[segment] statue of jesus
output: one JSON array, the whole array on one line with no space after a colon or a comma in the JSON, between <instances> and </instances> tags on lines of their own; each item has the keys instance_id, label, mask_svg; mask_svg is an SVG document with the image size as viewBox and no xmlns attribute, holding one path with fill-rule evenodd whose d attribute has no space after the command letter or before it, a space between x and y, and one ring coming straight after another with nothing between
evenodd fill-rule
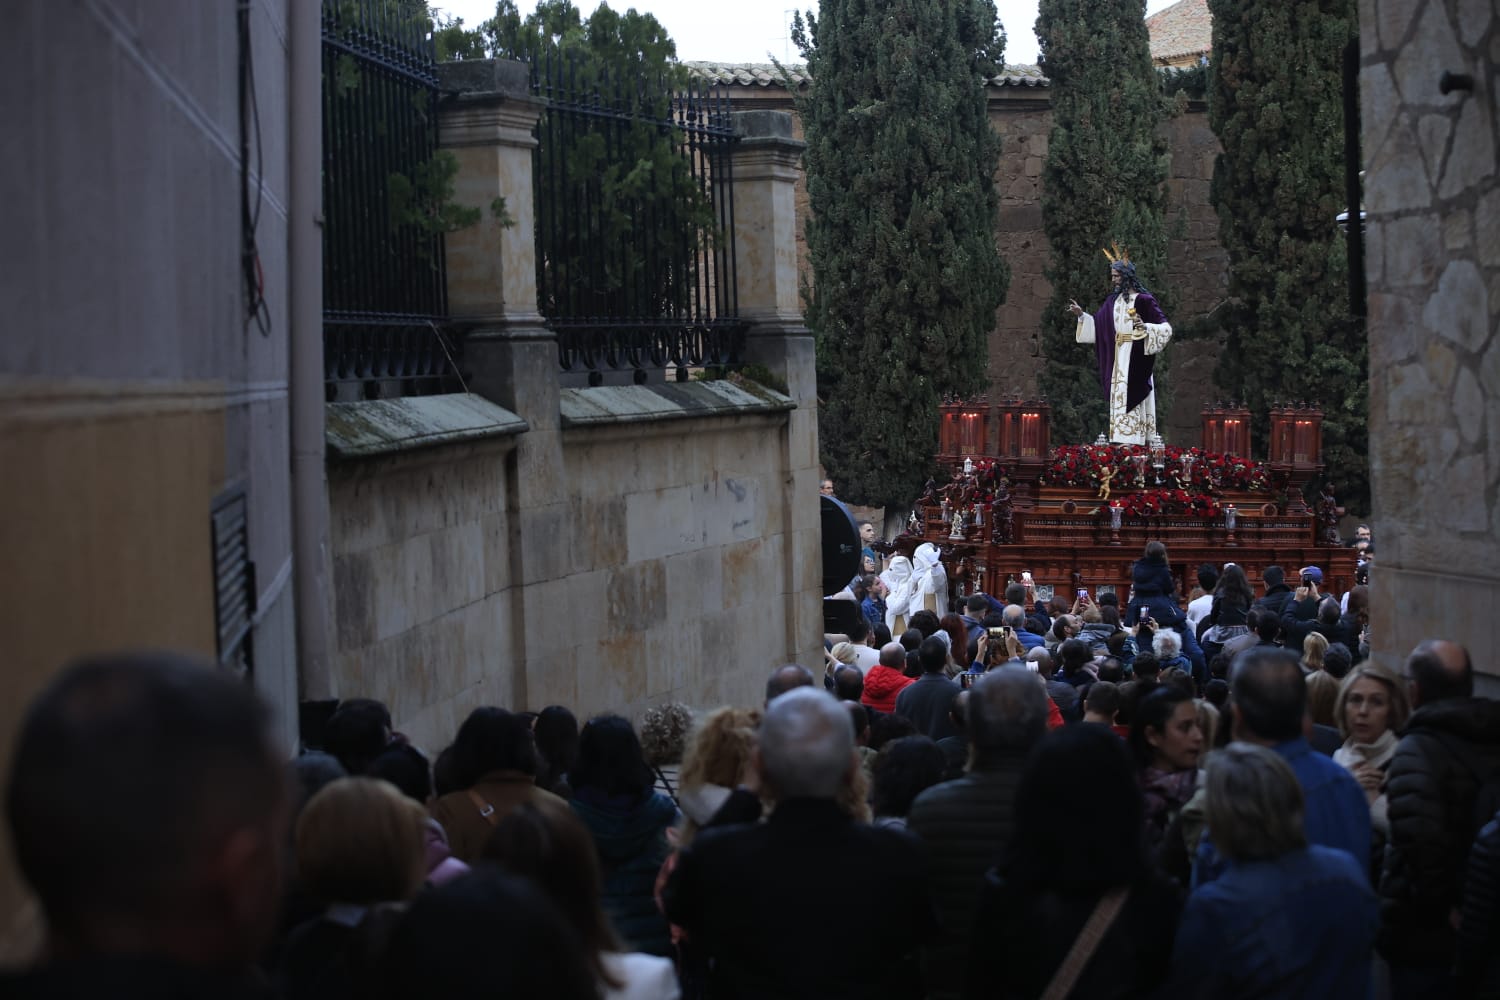
<instances>
[{"instance_id":1,"label":"statue of jesus","mask_svg":"<svg viewBox=\"0 0 1500 1000\"><path fill-rule=\"evenodd\" d=\"M1124 249L1115 243L1113 252L1105 249L1113 291L1094 315L1088 315L1076 301L1070 300L1069 311L1077 317L1076 342L1095 345L1100 384L1110 407L1110 441L1125 444L1147 444L1156 429L1153 374L1155 357L1171 339L1172 329L1156 300L1137 278L1135 268Z\"/></svg>"}]
</instances>

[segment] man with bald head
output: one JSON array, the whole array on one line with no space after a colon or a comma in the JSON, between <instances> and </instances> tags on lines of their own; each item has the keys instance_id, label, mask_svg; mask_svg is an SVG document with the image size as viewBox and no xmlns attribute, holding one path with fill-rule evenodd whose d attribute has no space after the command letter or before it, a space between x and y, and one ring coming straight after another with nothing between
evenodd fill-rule
<instances>
[{"instance_id":1,"label":"man with bald head","mask_svg":"<svg viewBox=\"0 0 1500 1000\"><path fill-rule=\"evenodd\" d=\"M773 672L766 685L766 704L789 691L801 686L814 686L815 682L812 672L799 664L786 664Z\"/></svg>"},{"instance_id":2,"label":"man with bald head","mask_svg":"<svg viewBox=\"0 0 1500 1000\"><path fill-rule=\"evenodd\" d=\"M1480 801L1500 788L1500 701L1473 697L1472 665L1467 650L1451 641L1427 640L1415 646L1403 669L1413 710L1388 767L1386 785L1390 831L1381 880L1382 922L1380 948L1390 964L1394 998L1452 996L1449 974L1457 938L1452 917L1461 900L1468 853L1483 813L1493 814L1497 803Z\"/></svg>"},{"instance_id":3,"label":"man with bald head","mask_svg":"<svg viewBox=\"0 0 1500 1000\"><path fill-rule=\"evenodd\" d=\"M896 1000L916 994L915 949L936 935L938 924L926 885L922 847L905 832L856 822L839 804L859 764L847 707L820 690L806 687L780 696L767 707L753 761L763 786L777 802L768 822L704 829L682 853L664 892L665 911L709 961L708 997L842 997ZM837 946L809 946L789 936L790 900L797 925L837 935ZM897 919L869 920L880 913L897 915Z\"/></svg>"},{"instance_id":4,"label":"man with bald head","mask_svg":"<svg viewBox=\"0 0 1500 1000\"><path fill-rule=\"evenodd\" d=\"M878 662L865 677L863 690L860 700L865 706L883 714L889 714L895 711L897 697L901 691L913 683L913 679L905 676L906 658L906 648L899 642L890 642L880 649Z\"/></svg>"}]
</instances>

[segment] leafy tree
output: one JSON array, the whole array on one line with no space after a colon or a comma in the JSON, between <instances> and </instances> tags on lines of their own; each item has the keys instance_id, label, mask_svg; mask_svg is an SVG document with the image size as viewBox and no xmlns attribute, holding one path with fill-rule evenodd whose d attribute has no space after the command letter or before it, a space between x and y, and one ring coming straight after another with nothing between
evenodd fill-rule
<instances>
[{"instance_id":1,"label":"leafy tree","mask_svg":"<svg viewBox=\"0 0 1500 1000\"><path fill-rule=\"evenodd\" d=\"M548 110L539 131L537 205L538 265L544 269L542 312L552 318L608 317L613 319L704 318L709 305L700 286L699 251L719 238L702 163L698 175L683 148L684 135L674 120L673 99L693 86L685 67L676 62L675 44L655 17L632 9L621 15L603 3L586 20L570 0L544 0L523 20L513 0L500 0L496 17L484 25L492 53L535 63L545 95L592 108L593 116Z\"/></svg>"},{"instance_id":2,"label":"leafy tree","mask_svg":"<svg viewBox=\"0 0 1500 1000\"><path fill-rule=\"evenodd\" d=\"M1004 40L992 0L897 0L876 5L857 0L822 0L819 15L794 20L794 38L816 83L798 105L804 130L811 215L806 230L814 284L807 317L817 339L823 462L845 497L864 504L901 506L912 502L929 473L938 438L938 403L946 393L974 394L985 386L987 341L1010 276L995 247L997 197L992 183L1000 149L987 115L986 82L1002 64Z\"/></svg>"},{"instance_id":3,"label":"leafy tree","mask_svg":"<svg viewBox=\"0 0 1500 1000\"><path fill-rule=\"evenodd\" d=\"M1047 275L1054 291L1043 319L1042 341L1046 359L1039 382L1052 406L1052 439L1063 442L1087 442L1109 427L1107 406L1097 379L1094 348L1075 343L1076 321L1067 309L1070 298L1092 311L1109 292L1108 262L1101 250L1116 241L1127 248L1140 276L1172 319L1172 297L1165 283L1167 234L1164 221L1167 144L1159 126L1168 108L1151 61L1142 0L1041 0L1037 25L1043 71L1049 76L1053 121L1043 173L1042 200L1044 227L1052 249ZM1162 428L1167 417L1169 346L1156 360L1157 424Z\"/></svg>"},{"instance_id":4,"label":"leafy tree","mask_svg":"<svg viewBox=\"0 0 1500 1000\"><path fill-rule=\"evenodd\" d=\"M1216 163L1210 196L1219 216L1219 234L1230 260L1225 346L1214 378L1223 390L1249 405L1257 447L1266 446L1269 408L1277 400L1315 400L1324 408L1324 459L1344 498L1357 505L1368 496L1366 433L1368 391L1367 344L1362 324L1349 314L1347 245L1334 220L1345 207L1342 62L1346 45L1358 33L1353 0L1292 0L1271 4L1249 0L1209 0L1213 24L1208 120L1224 148Z\"/></svg>"},{"instance_id":5,"label":"leafy tree","mask_svg":"<svg viewBox=\"0 0 1500 1000\"><path fill-rule=\"evenodd\" d=\"M430 30L438 62L484 59L489 56L489 43L485 30L485 22L476 28L465 28L463 17L448 17L429 9Z\"/></svg>"}]
</instances>

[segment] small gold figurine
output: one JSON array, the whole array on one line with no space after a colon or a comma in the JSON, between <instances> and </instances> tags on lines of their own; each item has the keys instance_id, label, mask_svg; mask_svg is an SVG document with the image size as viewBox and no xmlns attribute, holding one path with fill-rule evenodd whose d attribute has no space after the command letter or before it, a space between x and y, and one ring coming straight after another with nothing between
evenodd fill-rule
<instances>
[{"instance_id":1,"label":"small gold figurine","mask_svg":"<svg viewBox=\"0 0 1500 1000\"><path fill-rule=\"evenodd\" d=\"M1107 501L1111 494L1111 480L1115 473L1114 467L1105 467L1100 474L1099 499Z\"/></svg>"}]
</instances>

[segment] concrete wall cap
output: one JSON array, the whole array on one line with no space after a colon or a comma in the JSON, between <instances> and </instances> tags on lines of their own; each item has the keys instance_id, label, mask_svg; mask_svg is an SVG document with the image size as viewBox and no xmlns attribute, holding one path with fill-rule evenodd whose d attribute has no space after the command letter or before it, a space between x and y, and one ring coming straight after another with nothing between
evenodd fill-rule
<instances>
[{"instance_id":1,"label":"concrete wall cap","mask_svg":"<svg viewBox=\"0 0 1500 1000\"><path fill-rule=\"evenodd\" d=\"M464 60L442 63L437 66L437 74L441 88L445 91L458 93L463 96L495 95L519 98L531 98L530 67L526 62L506 59L486 59L482 60Z\"/></svg>"},{"instance_id":2,"label":"concrete wall cap","mask_svg":"<svg viewBox=\"0 0 1500 1000\"><path fill-rule=\"evenodd\" d=\"M528 430L530 426L523 418L492 402L472 393L453 394L333 403L326 405L325 433L329 459L353 459L445 444L497 437L512 437Z\"/></svg>"},{"instance_id":3,"label":"concrete wall cap","mask_svg":"<svg viewBox=\"0 0 1500 1000\"><path fill-rule=\"evenodd\" d=\"M775 138L791 140L793 136L793 125L792 116L789 112L769 110L732 111L731 118L736 135L746 138Z\"/></svg>"},{"instance_id":4,"label":"concrete wall cap","mask_svg":"<svg viewBox=\"0 0 1500 1000\"><path fill-rule=\"evenodd\" d=\"M795 409L797 404L789 397L755 383L741 385L725 380L633 386L610 386L562 389L559 394L563 428L765 413L776 413Z\"/></svg>"}]
</instances>

